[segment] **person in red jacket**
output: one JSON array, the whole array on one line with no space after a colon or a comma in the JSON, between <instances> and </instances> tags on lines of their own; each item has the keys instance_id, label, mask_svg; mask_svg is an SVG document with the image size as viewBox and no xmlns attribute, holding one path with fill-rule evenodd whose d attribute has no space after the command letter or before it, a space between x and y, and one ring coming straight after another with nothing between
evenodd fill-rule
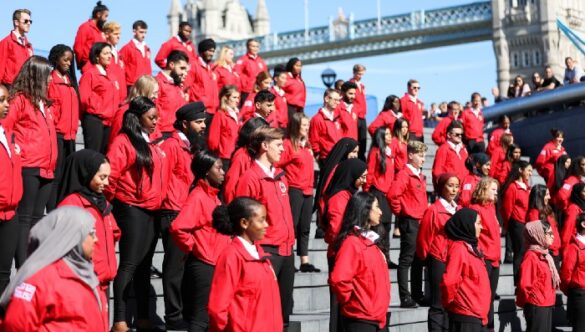
<instances>
[{"instance_id":1,"label":"person in red jacket","mask_svg":"<svg viewBox=\"0 0 585 332\"><path fill-rule=\"evenodd\" d=\"M283 88L288 106L288 115L289 119L295 112L303 112L306 102L306 87L301 75L302 65L300 58L293 57L286 63L286 70L288 74L286 85Z\"/></svg>"},{"instance_id":2,"label":"person in red jacket","mask_svg":"<svg viewBox=\"0 0 585 332\"><path fill-rule=\"evenodd\" d=\"M128 91L141 76L146 75L152 75L151 56L151 51L149 47L145 42L145 38L147 33L148 27L147 23L141 20L137 20L132 24L133 32L133 39L120 49L119 54L124 64L124 68L125 84Z\"/></svg>"},{"instance_id":3,"label":"person in red jacket","mask_svg":"<svg viewBox=\"0 0 585 332\"><path fill-rule=\"evenodd\" d=\"M428 205L426 186L426 179L422 172L422 167L424 163L427 147L424 143L417 141L410 141L407 146L408 164L396 175L394 182L387 195L392 212L396 215L398 228L400 229L400 254L397 274L401 307L411 308L417 306L415 300L419 301L423 298L422 285L422 262L415 256L416 244L420 221ZM409 273L412 267L410 280L411 292L408 287Z\"/></svg>"},{"instance_id":4,"label":"person in red jacket","mask_svg":"<svg viewBox=\"0 0 585 332\"><path fill-rule=\"evenodd\" d=\"M554 242L550 245L549 250L555 262L557 269L559 269L561 261L560 260L561 238L558 225L551 206L549 204L551 199L550 192L546 186L541 184L536 184L531 189L526 217L526 222L537 220L541 220L545 221L550 225L554 235Z\"/></svg>"},{"instance_id":5,"label":"person in red jacket","mask_svg":"<svg viewBox=\"0 0 585 332\"><path fill-rule=\"evenodd\" d=\"M76 35L73 47L75 55L76 63L78 68L83 71L83 68L90 59L90 51L94 44L98 42L106 42L102 29L107 20L109 15L109 11L108 7L102 4L102 1L98 1L93 9L91 18L79 26Z\"/></svg>"},{"instance_id":6,"label":"person in red jacket","mask_svg":"<svg viewBox=\"0 0 585 332\"><path fill-rule=\"evenodd\" d=\"M409 124L407 120L403 118L400 118L395 121L392 131L394 136L391 147L392 151L394 151L395 161L395 174L396 174L405 168L408 160L407 147L409 139Z\"/></svg>"},{"instance_id":7,"label":"person in red jacket","mask_svg":"<svg viewBox=\"0 0 585 332\"><path fill-rule=\"evenodd\" d=\"M164 137L169 137L173 131L173 125L176 119L174 114L179 108L187 103L188 96L183 91L183 83L187 76L189 68L189 59L187 55L181 51L171 51L166 60L166 67L155 76L159 86L159 94L155 101L159 114L160 120L158 126Z\"/></svg>"},{"instance_id":8,"label":"person in red jacket","mask_svg":"<svg viewBox=\"0 0 585 332\"><path fill-rule=\"evenodd\" d=\"M212 61L216 46L216 42L212 39L203 39L198 45L198 57L190 68L187 79L190 83L188 90L189 101L201 101L205 105L208 116L208 124L209 124L219 105L217 83L217 77L213 70Z\"/></svg>"},{"instance_id":9,"label":"person in red jacket","mask_svg":"<svg viewBox=\"0 0 585 332\"><path fill-rule=\"evenodd\" d=\"M527 327L526 331L542 332L547 331L551 331L553 311L556 301L556 290L560 285L560 278L553 259L548 251L554 240L554 233L548 223L537 220L528 222L527 221L524 233L528 247L524 255L520 269L520 274L518 284L516 291L516 304L523 309Z\"/></svg>"},{"instance_id":10,"label":"person in red jacket","mask_svg":"<svg viewBox=\"0 0 585 332\"><path fill-rule=\"evenodd\" d=\"M14 139L10 141L19 146L22 164L22 175L23 195L17 209L19 230L18 242L15 257L15 264L18 269L26 259L29 229L43 216L52 188L52 183L54 179L58 153L54 117L47 94L49 80L51 72L51 66L47 59L37 56L33 56L26 61L11 87L11 94L9 98L10 110L6 118L2 120L2 125L7 133L14 133Z\"/></svg>"},{"instance_id":11,"label":"person in red jacket","mask_svg":"<svg viewBox=\"0 0 585 332\"><path fill-rule=\"evenodd\" d=\"M81 121L83 132L85 148L105 153L109 139L112 121L120 102L118 94L119 86L117 83L115 75L106 72L112 61L111 46L106 43L98 42L93 45L90 52L90 63L85 68L81 78L79 87L81 103L81 109L83 113Z\"/></svg>"},{"instance_id":12,"label":"person in red jacket","mask_svg":"<svg viewBox=\"0 0 585 332\"><path fill-rule=\"evenodd\" d=\"M338 113L336 109L341 99L338 91L334 89L327 89L324 94L324 103L322 108L311 118L309 134L309 140L315 157L318 161L320 166L322 166L329 153L332 148L342 137L342 131Z\"/></svg>"},{"instance_id":13,"label":"person in red jacket","mask_svg":"<svg viewBox=\"0 0 585 332\"><path fill-rule=\"evenodd\" d=\"M407 87L408 91L400 100L403 117L408 121L409 125L410 139L413 140L424 141L423 132L423 122L422 118L424 106L423 102L417 97L421 87L417 80L412 79L407 82Z\"/></svg>"},{"instance_id":14,"label":"person in red jacket","mask_svg":"<svg viewBox=\"0 0 585 332\"><path fill-rule=\"evenodd\" d=\"M267 220L269 227L265 238L259 243L265 251L272 254L270 259L274 266L280 289L282 303L283 321L286 329L292 310L292 294L294 282L294 258L292 254L292 248L295 241L294 236L294 228L289 196L289 187L283 171L276 167L284 150L283 143L283 133L280 129L272 128L260 128L255 131L251 139L250 147L254 154L250 168L241 176L236 188L236 197L243 196L254 198L261 202L267 209Z\"/></svg>"},{"instance_id":15,"label":"person in red jacket","mask_svg":"<svg viewBox=\"0 0 585 332\"><path fill-rule=\"evenodd\" d=\"M455 101L450 101L447 106L448 110L448 115L441 120L437 125L434 130L431 137L434 143L439 146L443 144L447 141L447 128L451 123L451 122L456 120L461 122L461 104Z\"/></svg>"},{"instance_id":16,"label":"person in red jacket","mask_svg":"<svg viewBox=\"0 0 585 332\"><path fill-rule=\"evenodd\" d=\"M353 67L353 77L349 81L356 84L356 91L354 103L354 113L358 116L357 132L360 149L359 158L364 161L366 160L366 156L367 128L366 118L367 112L367 106L365 90L365 86L362 81L362 79L366 71L366 66L359 64L355 64Z\"/></svg>"},{"instance_id":17,"label":"person in red jacket","mask_svg":"<svg viewBox=\"0 0 585 332\"><path fill-rule=\"evenodd\" d=\"M260 47L260 43L255 39L248 39L246 43L247 53L238 59L236 63L235 70L239 75L241 80L240 93L241 91L241 104L246 100L248 95L253 91L254 80L260 72L268 71L268 68L265 62L258 54Z\"/></svg>"},{"instance_id":18,"label":"person in red jacket","mask_svg":"<svg viewBox=\"0 0 585 332\"><path fill-rule=\"evenodd\" d=\"M192 66L196 64L197 56L195 48L193 44L191 35L192 33L192 25L188 22L184 21L179 23L177 35L170 38L169 40L162 44L155 58L155 62L160 69L163 70L167 69L169 65L168 58L173 51L181 51L186 55L188 63Z\"/></svg>"},{"instance_id":19,"label":"person in red jacket","mask_svg":"<svg viewBox=\"0 0 585 332\"><path fill-rule=\"evenodd\" d=\"M391 96L386 97L383 108L374 120L368 127L367 129L370 135L374 136L375 131L380 127L384 126L392 129L397 119L402 117L402 113L400 107L400 98L394 95L389 95Z\"/></svg>"},{"instance_id":20,"label":"person in red jacket","mask_svg":"<svg viewBox=\"0 0 585 332\"><path fill-rule=\"evenodd\" d=\"M576 235L572 238L570 243L565 246L563 256L563 262L559 274L561 281L560 288L568 298L567 303L567 317L571 324L574 331L581 331L585 330L585 304L581 299L585 292L585 264L580 263L585 259L585 214L579 214L576 220Z\"/></svg>"},{"instance_id":21,"label":"person in red jacket","mask_svg":"<svg viewBox=\"0 0 585 332\"><path fill-rule=\"evenodd\" d=\"M454 173L444 173L438 178L437 185L438 198L425 212L421 220L416 245L416 254L421 261L425 262L429 271L430 297L430 307L428 313L428 327L429 331L444 331L448 329L448 317L443 307L441 297L440 283L445 269L448 241L444 231L445 223L455 214L458 209L455 199L459 191L459 179Z\"/></svg>"},{"instance_id":22,"label":"person in red jacket","mask_svg":"<svg viewBox=\"0 0 585 332\"><path fill-rule=\"evenodd\" d=\"M441 284L442 298L443 305L449 316L449 331L483 331L488 321L488 314L490 307L490 283L481 251L478 247L478 239L483 228L481 218L477 212L468 208L461 208L445 225L445 234L451 242L448 247L447 260L445 270Z\"/></svg>"},{"instance_id":23,"label":"person in red jacket","mask_svg":"<svg viewBox=\"0 0 585 332\"><path fill-rule=\"evenodd\" d=\"M268 90L261 90L255 94L251 94L247 97L254 96L253 103L253 109L246 113L242 114L242 120L246 121L251 118L260 117L264 119L271 127L276 128L278 127L278 120L275 116L275 101L276 97ZM263 75L264 73L258 74Z\"/></svg>"},{"instance_id":24,"label":"person in red jacket","mask_svg":"<svg viewBox=\"0 0 585 332\"><path fill-rule=\"evenodd\" d=\"M16 77L25 61L33 55L33 48L26 35L29 31L32 23L31 16L31 11L27 9L18 9L13 12L12 20L14 28L9 35L0 41L0 72L0 84L11 85Z\"/></svg>"},{"instance_id":25,"label":"person in red jacket","mask_svg":"<svg viewBox=\"0 0 585 332\"><path fill-rule=\"evenodd\" d=\"M530 189L530 179L532 175L532 166L526 161L521 160L512 165L512 169L501 190L503 194L500 210L503 221L503 227L510 235L510 240L512 244L513 256L513 266L515 281L517 280L520 264L525 251L524 239L523 235L529 199Z\"/></svg>"},{"instance_id":26,"label":"person in red jacket","mask_svg":"<svg viewBox=\"0 0 585 332\"><path fill-rule=\"evenodd\" d=\"M212 120L209 128L209 132L207 140L207 146L209 151L217 155L222 159L224 171L228 171L232 155L234 153L239 131L242 123L238 106L240 103L240 94L235 85L224 85L219 94L220 106Z\"/></svg>"},{"instance_id":27,"label":"person in red jacket","mask_svg":"<svg viewBox=\"0 0 585 332\"><path fill-rule=\"evenodd\" d=\"M462 142L463 130L463 125L458 121L452 121L450 125L447 128L447 142L440 146L436 153L433 164L432 171L433 183L436 184L436 181L441 174L446 173L455 173L461 182L468 173L465 163L468 157L468 152Z\"/></svg>"},{"instance_id":28,"label":"person in red jacket","mask_svg":"<svg viewBox=\"0 0 585 332\"><path fill-rule=\"evenodd\" d=\"M189 331L207 330L209 326L208 305L212 280L218 258L229 245L231 241L230 237L220 233L212 226L212 215L215 208L221 204L218 194L224 179L224 173L221 159L203 150L194 157L191 168L195 177L194 186L180 212L170 227L170 232L175 243L188 257L185 263L185 284L187 288L183 293L188 294L185 299L185 305L190 308L185 317L189 324ZM178 314L180 320L180 310Z\"/></svg>"},{"instance_id":29,"label":"person in red jacket","mask_svg":"<svg viewBox=\"0 0 585 332\"><path fill-rule=\"evenodd\" d=\"M283 89L287 83L288 79L288 73L283 65L278 65L274 67L273 76L273 84L270 90L275 96L275 115L278 120L278 125L280 128L287 129L289 120L288 115L288 111L287 100L285 96L285 92Z\"/></svg>"},{"instance_id":30,"label":"person in red jacket","mask_svg":"<svg viewBox=\"0 0 585 332\"><path fill-rule=\"evenodd\" d=\"M125 82L125 64L117 49L117 45L119 44L121 32L121 25L114 21L109 21L104 25L103 29L106 41L111 47L112 57L110 64L107 68L108 75L114 79L118 92L118 104L120 104L126 99L128 91Z\"/></svg>"},{"instance_id":31,"label":"person in red jacket","mask_svg":"<svg viewBox=\"0 0 585 332\"><path fill-rule=\"evenodd\" d=\"M338 106L336 110L339 115L340 122L342 130L342 136L351 138L358 141L358 117L355 111L353 110L354 104L353 104L356 96L357 84L348 81L343 84L341 88L342 98L342 102Z\"/></svg>"},{"instance_id":32,"label":"person in red jacket","mask_svg":"<svg viewBox=\"0 0 585 332\"><path fill-rule=\"evenodd\" d=\"M107 304L109 299L107 290L111 281L115 278L117 270L117 262L115 248L115 244L120 239L121 233L111 212L112 207L103 194L104 189L109 183L109 177L111 170L110 165L105 156L92 150L84 149L74 153L65 161L63 178L60 184L57 197L58 207L69 206L76 206L82 208L91 214L95 220L95 232L99 241L96 242L92 261L99 283L100 299L102 303ZM106 326L109 326L108 305L102 309Z\"/></svg>"},{"instance_id":33,"label":"person in red jacket","mask_svg":"<svg viewBox=\"0 0 585 332\"><path fill-rule=\"evenodd\" d=\"M492 166L490 170L490 175L499 181L502 186L509 173L511 168L511 164L516 160L511 159L509 153L512 146L516 146L513 143L514 137L510 134L503 133L500 138L500 145L493 148L491 155L491 162Z\"/></svg>"},{"instance_id":34,"label":"person in red jacket","mask_svg":"<svg viewBox=\"0 0 585 332\"><path fill-rule=\"evenodd\" d=\"M114 140L109 149L107 156L111 166L110 184L105 191L106 196L113 204L113 213L122 232L120 243L120 260L118 272L114 281L114 323L112 330L116 332L129 330L126 321L126 309L128 297L128 288L133 280L137 307L136 324L138 328L153 328L149 316L150 269L158 232L155 216L166 194L168 179L168 166L164 153L156 143L158 141L152 141L148 135L155 132L158 116L154 102L145 97L137 97L131 101L129 108L125 114L121 132Z\"/></svg>"},{"instance_id":35,"label":"person in red jacket","mask_svg":"<svg viewBox=\"0 0 585 332\"><path fill-rule=\"evenodd\" d=\"M469 173L463 180L461 186L461 190L458 199L458 204L464 207L468 207L471 203L473 193L477 185L482 178L489 176L489 172L491 167L491 162L486 153L477 153L468 157L466 163L466 167Z\"/></svg>"},{"instance_id":36,"label":"person in red jacket","mask_svg":"<svg viewBox=\"0 0 585 332\"><path fill-rule=\"evenodd\" d=\"M272 80L268 72L260 72L256 78L254 85L253 91L247 95L247 99L243 102L240 110L241 116L244 121L254 116L254 112L256 111L255 103L254 101L256 96L259 92L263 90L270 91ZM277 127L278 124L276 120L277 113L273 111L268 122L274 123L272 127Z\"/></svg>"},{"instance_id":37,"label":"person in red jacket","mask_svg":"<svg viewBox=\"0 0 585 332\"><path fill-rule=\"evenodd\" d=\"M487 329L494 329L494 309L493 305L499 280L499 276L501 253L501 240L500 225L497 218L496 207L498 187L498 182L494 179L489 177L485 177L479 181L473 193L470 208L476 211L481 219L482 229L479 238L478 248L483 252L483 256L490 283L491 293L490 309L488 315Z\"/></svg>"},{"instance_id":38,"label":"person in red jacket","mask_svg":"<svg viewBox=\"0 0 585 332\"><path fill-rule=\"evenodd\" d=\"M503 134L512 134L510 128L511 121L508 115L503 115L498 118L498 127L491 132L488 145L486 151L487 154L491 156L494 150L500 143L500 139Z\"/></svg>"},{"instance_id":39,"label":"person in red jacket","mask_svg":"<svg viewBox=\"0 0 585 332\"><path fill-rule=\"evenodd\" d=\"M571 165L566 177L562 182L562 186L560 188L557 192L553 200L558 210L562 211L568 207L569 203L569 199L574 185L585 182L584 180L585 174L585 157L581 156L576 156L578 157L573 158Z\"/></svg>"},{"instance_id":40,"label":"person in red jacket","mask_svg":"<svg viewBox=\"0 0 585 332\"><path fill-rule=\"evenodd\" d=\"M366 192L359 192L349 201L340 232L335 241L335 264L329 278L329 284L339 303L342 329L347 332L367 331L371 332L386 331L389 319L388 307L390 303L390 283L386 260L382 254L381 244L378 240L380 235L371 229L380 224L382 212L374 195Z\"/></svg>"},{"instance_id":41,"label":"person in red jacket","mask_svg":"<svg viewBox=\"0 0 585 332\"><path fill-rule=\"evenodd\" d=\"M554 171L553 176L549 177L549 181L546 184L550 191L551 196L555 197L562 186L564 181L568 177L569 169L571 168L572 158L568 155L562 155L556 160L554 167Z\"/></svg>"},{"instance_id":42,"label":"person in red jacket","mask_svg":"<svg viewBox=\"0 0 585 332\"><path fill-rule=\"evenodd\" d=\"M238 197L228 205L222 205L213 210L213 227L220 233L234 238L231 243L218 258L211 285L208 308L209 318L209 331L215 332L224 331L281 331L283 327L283 319L280 307L281 299L279 289L274 270L269 257L258 242L264 239L269 225L266 219L266 208L259 202L249 197Z\"/></svg>"},{"instance_id":43,"label":"person in red jacket","mask_svg":"<svg viewBox=\"0 0 585 332\"><path fill-rule=\"evenodd\" d=\"M75 86L77 83L72 80L70 74L70 70L73 59L73 52L70 47L62 44L58 44L51 48L48 59L53 67L47 93L48 97L52 102L51 106L55 120L55 124L57 135L58 158L52 192L47 205L49 211L55 208L57 203L57 190L61 177L64 160L75 151L75 140L78 129L79 115L79 97Z\"/></svg>"},{"instance_id":44,"label":"person in red jacket","mask_svg":"<svg viewBox=\"0 0 585 332\"><path fill-rule=\"evenodd\" d=\"M461 117L461 121L464 125L465 141L468 149L470 153L485 152L486 148L484 140L484 119L482 110L481 95L475 91L471 96L471 106L463 111Z\"/></svg>"},{"instance_id":45,"label":"person in red jacket","mask_svg":"<svg viewBox=\"0 0 585 332\"><path fill-rule=\"evenodd\" d=\"M9 112L9 96L8 89L4 86L0 84L0 164L3 165L3 170L0 174L0 294L2 293L9 282L11 273L12 265L17 245L19 234L18 219L16 215L16 210L23 194L23 187L21 157L20 147L15 144L14 135L4 129L2 122Z\"/></svg>"},{"instance_id":46,"label":"person in red jacket","mask_svg":"<svg viewBox=\"0 0 585 332\"><path fill-rule=\"evenodd\" d=\"M233 60L234 56L234 51L232 47L226 45L221 48L219 53L218 60L214 64L214 69L213 69L217 79L217 90L220 91L222 90L224 86L229 85L235 86L238 91L240 90L241 86L241 80L239 74L235 70L235 64Z\"/></svg>"},{"instance_id":47,"label":"person in red jacket","mask_svg":"<svg viewBox=\"0 0 585 332\"><path fill-rule=\"evenodd\" d=\"M81 331L104 332L108 331L107 321L103 319L103 311L108 305L101 301L98 288L99 282L93 270L92 258L97 240L93 216L82 208L69 206L56 209L50 213L31 229L30 244L30 254L26 262L17 272L0 299L0 307L3 312L3 320L0 324L2 331L12 332L53 331Z\"/></svg>"},{"instance_id":48,"label":"person in red jacket","mask_svg":"<svg viewBox=\"0 0 585 332\"><path fill-rule=\"evenodd\" d=\"M288 136L284 141L284 150L278 166L283 168L285 172L285 176L289 184L289 197L295 231L295 236L297 240L297 254L300 258L300 265L299 270L302 272L318 272L322 271L310 263L308 254L309 236L313 204L314 160L312 151L308 143L309 119L302 111L294 114L289 123L288 132Z\"/></svg>"},{"instance_id":49,"label":"person in red jacket","mask_svg":"<svg viewBox=\"0 0 585 332\"><path fill-rule=\"evenodd\" d=\"M568 207L564 212L563 226L561 236L561 243L562 249L569 245L571 240L577 233L577 219L579 215L585 211L585 183L579 183L574 185L571 194Z\"/></svg>"},{"instance_id":50,"label":"person in red jacket","mask_svg":"<svg viewBox=\"0 0 585 332\"><path fill-rule=\"evenodd\" d=\"M545 145L535 161L535 167L538 172L544 179L547 184L549 177L553 176L554 172L554 166L557 159L562 155L566 154L566 151L562 144L564 141L564 131L554 128L550 130L552 136L552 140L545 144Z\"/></svg>"}]
</instances>

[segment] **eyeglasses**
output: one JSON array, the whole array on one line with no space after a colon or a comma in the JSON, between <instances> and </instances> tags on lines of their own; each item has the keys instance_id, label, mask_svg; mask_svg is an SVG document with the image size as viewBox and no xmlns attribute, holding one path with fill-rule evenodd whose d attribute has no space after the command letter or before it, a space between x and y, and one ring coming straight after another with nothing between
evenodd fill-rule
<instances>
[{"instance_id":1,"label":"eyeglasses","mask_svg":"<svg viewBox=\"0 0 585 332\"><path fill-rule=\"evenodd\" d=\"M33 21L29 19L24 19L26 20L21 21L22 23L27 24L32 24L33 22Z\"/></svg>"},{"instance_id":2,"label":"eyeglasses","mask_svg":"<svg viewBox=\"0 0 585 332\"><path fill-rule=\"evenodd\" d=\"M419 90L422 88L419 86L412 86L411 88L414 90Z\"/></svg>"}]
</instances>

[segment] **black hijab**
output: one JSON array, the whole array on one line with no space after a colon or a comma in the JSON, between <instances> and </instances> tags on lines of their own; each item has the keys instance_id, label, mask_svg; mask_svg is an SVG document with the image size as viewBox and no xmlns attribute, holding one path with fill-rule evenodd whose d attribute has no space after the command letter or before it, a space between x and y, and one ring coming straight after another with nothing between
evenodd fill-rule
<instances>
[{"instance_id":1,"label":"black hijab","mask_svg":"<svg viewBox=\"0 0 585 332\"><path fill-rule=\"evenodd\" d=\"M89 188L89 184L103 163L107 161L106 157L102 154L92 150L87 149L83 149L72 154L66 159L60 184L59 183L57 202L61 202L64 198L73 193L78 193L90 202L105 216L110 212L108 206L107 201L103 193L96 193Z\"/></svg>"},{"instance_id":2,"label":"black hijab","mask_svg":"<svg viewBox=\"0 0 585 332\"><path fill-rule=\"evenodd\" d=\"M455 241L463 241L469 244L477 255L481 257L482 255L477 248L478 240L475 234L475 223L479 212L469 208L462 208L451 217L445 225L445 232L448 238Z\"/></svg>"},{"instance_id":3,"label":"black hijab","mask_svg":"<svg viewBox=\"0 0 585 332\"><path fill-rule=\"evenodd\" d=\"M581 193L585 187L585 183L580 182L574 185L571 192L570 201L574 203L579 206L579 208L583 211L585 211L585 201L581 197Z\"/></svg>"},{"instance_id":4,"label":"black hijab","mask_svg":"<svg viewBox=\"0 0 585 332\"><path fill-rule=\"evenodd\" d=\"M568 155L561 155L557 160L555 163L554 170L554 181L553 188L555 192L559 190L562 186L564 181L567 176L568 172L568 168L565 168L565 162L571 157Z\"/></svg>"},{"instance_id":5,"label":"black hijab","mask_svg":"<svg viewBox=\"0 0 585 332\"><path fill-rule=\"evenodd\" d=\"M356 158L352 159L348 159L340 163L336 170L328 187L325 192L325 196L327 199L339 192L345 190L349 190L352 195L359 189L355 187L355 182L367 169L367 165L362 161Z\"/></svg>"}]
</instances>

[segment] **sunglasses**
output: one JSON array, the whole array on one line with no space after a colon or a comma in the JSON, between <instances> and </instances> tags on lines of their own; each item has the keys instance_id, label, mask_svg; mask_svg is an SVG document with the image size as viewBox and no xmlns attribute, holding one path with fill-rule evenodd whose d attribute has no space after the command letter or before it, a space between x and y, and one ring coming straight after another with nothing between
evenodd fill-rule
<instances>
[{"instance_id":1,"label":"sunglasses","mask_svg":"<svg viewBox=\"0 0 585 332\"><path fill-rule=\"evenodd\" d=\"M29 19L26 19L22 21L22 23L27 24L32 24L33 22L33 21Z\"/></svg>"},{"instance_id":2,"label":"sunglasses","mask_svg":"<svg viewBox=\"0 0 585 332\"><path fill-rule=\"evenodd\" d=\"M419 90L422 88L418 86L412 86L414 87L410 87L414 90Z\"/></svg>"},{"instance_id":3,"label":"sunglasses","mask_svg":"<svg viewBox=\"0 0 585 332\"><path fill-rule=\"evenodd\" d=\"M463 133L451 133L452 136L458 137L462 137L463 135Z\"/></svg>"}]
</instances>

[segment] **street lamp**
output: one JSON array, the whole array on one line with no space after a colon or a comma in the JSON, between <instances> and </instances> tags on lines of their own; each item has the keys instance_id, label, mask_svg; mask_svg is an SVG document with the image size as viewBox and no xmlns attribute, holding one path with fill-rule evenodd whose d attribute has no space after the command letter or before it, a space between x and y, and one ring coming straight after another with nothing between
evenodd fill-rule
<instances>
[{"instance_id":1,"label":"street lamp","mask_svg":"<svg viewBox=\"0 0 585 332\"><path fill-rule=\"evenodd\" d=\"M326 68L322 73L321 76L323 84L328 88L330 88L334 85L337 76L335 71L330 68Z\"/></svg>"}]
</instances>

